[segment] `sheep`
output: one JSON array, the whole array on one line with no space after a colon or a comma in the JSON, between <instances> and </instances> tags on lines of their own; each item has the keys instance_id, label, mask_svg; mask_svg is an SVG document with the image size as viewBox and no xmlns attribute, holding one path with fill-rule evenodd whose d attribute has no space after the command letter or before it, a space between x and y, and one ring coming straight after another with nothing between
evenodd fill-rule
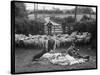
<instances>
[{"instance_id":1,"label":"sheep","mask_svg":"<svg viewBox=\"0 0 100 75\"><path fill-rule=\"evenodd\" d=\"M59 48L62 44L65 45L66 45L67 42L71 42L75 40L77 41L75 42L82 42L86 43L89 42L90 38L91 38L91 34L87 32L85 32L81 34L77 34L77 32L73 32L71 35L67 34L64 34L60 35L62 34L50 36L46 35L33 35L29 34L29 36L26 36L22 34L15 34L15 42L18 43L19 43L20 39L21 40L23 41L25 45L33 45L39 47L37 48L41 47L39 48L44 47L48 48L48 40L50 40L49 36L50 37L51 37L54 42L55 40L54 49L53 47L54 51L58 46Z\"/></svg>"}]
</instances>

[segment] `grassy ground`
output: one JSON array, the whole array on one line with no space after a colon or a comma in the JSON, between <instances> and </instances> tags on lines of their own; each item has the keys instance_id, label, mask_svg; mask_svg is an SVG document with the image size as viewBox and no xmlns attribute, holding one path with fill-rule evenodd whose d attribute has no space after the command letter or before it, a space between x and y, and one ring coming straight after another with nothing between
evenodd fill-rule
<instances>
[{"instance_id":1,"label":"grassy ground","mask_svg":"<svg viewBox=\"0 0 100 75\"><path fill-rule=\"evenodd\" d=\"M16 73L21 72L30 72L43 71L47 71L60 70L64 70L79 69L83 69L96 68L96 53L94 52L92 51L94 50L90 51L92 50L87 47L79 47L80 49L80 53L83 55L90 55L91 57L90 61L88 62L87 62L80 64L76 64L69 66L68 65L66 66L55 65L50 63L51 62L46 61L42 62L42 61L33 62L31 61L34 54L35 54L41 50L39 49L35 49L29 48L31 49L26 49L22 48L24 49L18 48L15 50L15 71ZM65 50L65 48L60 48L55 51L59 52Z\"/></svg>"}]
</instances>

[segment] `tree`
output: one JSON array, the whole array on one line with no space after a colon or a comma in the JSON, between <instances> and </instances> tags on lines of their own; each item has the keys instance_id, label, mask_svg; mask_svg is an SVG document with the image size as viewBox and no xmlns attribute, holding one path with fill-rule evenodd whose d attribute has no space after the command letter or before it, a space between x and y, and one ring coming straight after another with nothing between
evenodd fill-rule
<instances>
[{"instance_id":1,"label":"tree","mask_svg":"<svg viewBox=\"0 0 100 75\"><path fill-rule=\"evenodd\" d=\"M20 2L17 3L16 1L15 6L15 17L27 17L27 13L25 8L25 4L23 3L18 3Z\"/></svg>"},{"instance_id":2,"label":"tree","mask_svg":"<svg viewBox=\"0 0 100 75\"><path fill-rule=\"evenodd\" d=\"M67 10L66 13L69 12L67 13L73 14L71 13L76 14L77 11L77 14L91 14L89 13L93 14L93 9L90 7L77 6L76 7L70 10Z\"/></svg>"},{"instance_id":3,"label":"tree","mask_svg":"<svg viewBox=\"0 0 100 75\"><path fill-rule=\"evenodd\" d=\"M70 16L63 18L64 21L68 23L74 23L75 22L75 18L71 16Z\"/></svg>"},{"instance_id":4,"label":"tree","mask_svg":"<svg viewBox=\"0 0 100 75\"><path fill-rule=\"evenodd\" d=\"M83 15L83 16L80 21L83 21L90 20L90 19L87 15Z\"/></svg>"},{"instance_id":5,"label":"tree","mask_svg":"<svg viewBox=\"0 0 100 75\"><path fill-rule=\"evenodd\" d=\"M15 33L19 34L23 34L28 35L29 33L32 34L39 34L41 30L43 32L44 27L43 29L43 23L39 21L31 20L29 20L27 16L28 16L27 12L25 8L26 8L24 4L25 3L21 3L17 2L15 4Z\"/></svg>"},{"instance_id":6,"label":"tree","mask_svg":"<svg viewBox=\"0 0 100 75\"><path fill-rule=\"evenodd\" d=\"M92 8L88 7L84 8L83 9L83 13L91 14L89 13L93 12Z\"/></svg>"},{"instance_id":7,"label":"tree","mask_svg":"<svg viewBox=\"0 0 100 75\"><path fill-rule=\"evenodd\" d=\"M23 35L26 31L26 27L25 29L26 26L26 24L28 17L27 19L27 14L24 3L22 3L16 2L15 5L15 27L16 33L23 33Z\"/></svg>"}]
</instances>

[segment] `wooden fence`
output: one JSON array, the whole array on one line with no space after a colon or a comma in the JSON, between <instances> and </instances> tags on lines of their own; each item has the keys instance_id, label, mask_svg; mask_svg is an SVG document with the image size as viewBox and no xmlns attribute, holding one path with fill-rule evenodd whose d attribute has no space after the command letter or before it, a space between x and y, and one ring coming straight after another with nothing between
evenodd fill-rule
<instances>
[{"instance_id":1,"label":"wooden fence","mask_svg":"<svg viewBox=\"0 0 100 75\"><path fill-rule=\"evenodd\" d=\"M52 34L62 34L63 32L62 25L53 25L52 28L52 32L51 30ZM45 24L44 29L45 34L48 34L48 28ZM68 28L66 26L66 31L64 32L67 32Z\"/></svg>"}]
</instances>

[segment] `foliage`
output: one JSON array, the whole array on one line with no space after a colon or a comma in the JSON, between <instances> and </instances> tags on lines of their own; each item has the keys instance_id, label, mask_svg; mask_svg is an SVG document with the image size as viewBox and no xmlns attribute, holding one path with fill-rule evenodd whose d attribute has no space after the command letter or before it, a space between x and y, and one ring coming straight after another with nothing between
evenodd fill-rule
<instances>
[{"instance_id":1,"label":"foliage","mask_svg":"<svg viewBox=\"0 0 100 75\"><path fill-rule=\"evenodd\" d=\"M61 10L58 8L52 8L51 10L43 9L44 10L40 10L33 12L35 11L30 11L29 15L30 14L35 14L33 13L44 14L74 14L75 12L75 8L71 9L67 10L69 9ZM93 8L90 7L82 7L78 6L77 13L80 14L91 14L89 13L94 14L96 13L91 9Z\"/></svg>"},{"instance_id":2,"label":"foliage","mask_svg":"<svg viewBox=\"0 0 100 75\"><path fill-rule=\"evenodd\" d=\"M43 27L43 23L39 21L37 21L33 20L35 21L29 20L27 16L28 16L26 9L25 10L25 5L22 3L17 3L16 1L15 6L15 33L19 34L23 34L28 35L29 33L32 34L42 34L44 31Z\"/></svg>"},{"instance_id":3,"label":"foliage","mask_svg":"<svg viewBox=\"0 0 100 75\"><path fill-rule=\"evenodd\" d=\"M96 48L97 40L97 28L96 21L95 20L92 20L88 21L78 22L73 25L73 31L71 32L75 31L82 32L87 32L91 33L92 38L91 39L90 43L92 47L92 48Z\"/></svg>"},{"instance_id":4,"label":"foliage","mask_svg":"<svg viewBox=\"0 0 100 75\"><path fill-rule=\"evenodd\" d=\"M83 21L90 20L90 19L87 15L83 15L83 16L80 21Z\"/></svg>"},{"instance_id":5,"label":"foliage","mask_svg":"<svg viewBox=\"0 0 100 75\"><path fill-rule=\"evenodd\" d=\"M96 28L96 21L94 20L88 20L90 21L77 22L73 25L74 29L74 31L84 32L88 32L93 34L94 35L95 34L97 29Z\"/></svg>"},{"instance_id":6,"label":"foliage","mask_svg":"<svg viewBox=\"0 0 100 75\"><path fill-rule=\"evenodd\" d=\"M24 3L18 3L20 2L17 3L16 1L15 6L15 17L27 17L27 14Z\"/></svg>"},{"instance_id":7,"label":"foliage","mask_svg":"<svg viewBox=\"0 0 100 75\"><path fill-rule=\"evenodd\" d=\"M43 34L44 32L44 24L38 21L39 22L35 21L34 21L23 19L18 20L20 19L16 19L15 26L17 35L18 34L26 34L24 35L33 34Z\"/></svg>"},{"instance_id":8,"label":"foliage","mask_svg":"<svg viewBox=\"0 0 100 75\"><path fill-rule=\"evenodd\" d=\"M72 16L64 17L66 18L54 17L53 16L49 18L51 19L51 20L57 23L61 23L60 24L67 22L65 23L71 23L75 22L75 20Z\"/></svg>"},{"instance_id":9,"label":"foliage","mask_svg":"<svg viewBox=\"0 0 100 75\"><path fill-rule=\"evenodd\" d=\"M64 19L65 22L70 23L74 23L75 21L74 17L70 16L66 17Z\"/></svg>"}]
</instances>

